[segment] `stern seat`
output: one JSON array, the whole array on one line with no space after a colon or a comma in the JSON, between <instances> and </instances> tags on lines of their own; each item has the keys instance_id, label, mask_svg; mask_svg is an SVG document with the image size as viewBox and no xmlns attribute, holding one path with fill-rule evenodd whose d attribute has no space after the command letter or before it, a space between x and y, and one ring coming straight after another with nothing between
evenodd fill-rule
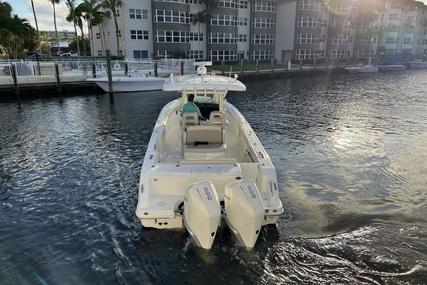
<instances>
[{"instance_id":1,"label":"stern seat","mask_svg":"<svg viewBox=\"0 0 427 285\"><path fill-rule=\"evenodd\" d=\"M221 158L225 157L226 150L226 146L224 143L224 132L222 127L222 123L218 124L218 116L215 124L211 124L195 125L195 115L197 119L197 114L185 113L183 116L183 143L184 159L202 159Z\"/></svg>"}]
</instances>

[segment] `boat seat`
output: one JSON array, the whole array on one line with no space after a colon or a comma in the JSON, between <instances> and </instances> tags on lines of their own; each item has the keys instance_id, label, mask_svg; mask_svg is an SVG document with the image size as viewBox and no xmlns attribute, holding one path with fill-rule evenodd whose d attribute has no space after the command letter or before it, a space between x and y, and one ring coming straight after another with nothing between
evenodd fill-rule
<instances>
[{"instance_id":1,"label":"boat seat","mask_svg":"<svg viewBox=\"0 0 427 285\"><path fill-rule=\"evenodd\" d=\"M184 144L183 149L184 155L184 159L204 159L221 158L225 156L226 151L226 147L223 141L223 131L220 125L209 125L188 126L186 131L184 131Z\"/></svg>"},{"instance_id":2,"label":"boat seat","mask_svg":"<svg viewBox=\"0 0 427 285\"><path fill-rule=\"evenodd\" d=\"M184 144L189 145L199 145L203 144L207 145L214 144L223 144L223 131L221 125L197 125L193 126L188 126L184 134Z\"/></svg>"},{"instance_id":3,"label":"boat seat","mask_svg":"<svg viewBox=\"0 0 427 285\"><path fill-rule=\"evenodd\" d=\"M181 118L182 126L183 130L185 130L190 126L195 126L199 125L199 118L197 113L193 112L182 112L182 120Z\"/></svg>"},{"instance_id":4,"label":"boat seat","mask_svg":"<svg viewBox=\"0 0 427 285\"><path fill-rule=\"evenodd\" d=\"M224 119L224 113L219 111L213 111L210 113L209 120L210 124L215 125L223 125Z\"/></svg>"}]
</instances>

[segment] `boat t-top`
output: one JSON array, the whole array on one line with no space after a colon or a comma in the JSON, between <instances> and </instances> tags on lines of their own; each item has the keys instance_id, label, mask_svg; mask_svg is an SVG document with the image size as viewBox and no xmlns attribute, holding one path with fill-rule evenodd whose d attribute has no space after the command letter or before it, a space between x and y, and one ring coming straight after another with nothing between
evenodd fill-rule
<instances>
[{"instance_id":1,"label":"boat t-top","mask_svg":"<svg viewBox=\"0 0 427 285\"><path fill-rule=\"evenodd\" d=\"M245 248L250 249L254 247L262 226L277 223L283 208L280 198L275 169L269 156L251 127L239 111L224 99L229 91L246 91L246 86L238 80L236 75L234 78L207 74L207 68L212 62L197 62L197 74L180 76L170 76L163 85L163 90L181 92L181 97L164 106L157 120L147 148L140 176L136 214L144 227L162 229L186 228L197 246L207 249L211 249L218 228L223 217L233 234ZM182 112L182 107L187 102L189 95L194 95L194 102L199 108L204 121L197 113Z\"/></svg>"}]
</instances>

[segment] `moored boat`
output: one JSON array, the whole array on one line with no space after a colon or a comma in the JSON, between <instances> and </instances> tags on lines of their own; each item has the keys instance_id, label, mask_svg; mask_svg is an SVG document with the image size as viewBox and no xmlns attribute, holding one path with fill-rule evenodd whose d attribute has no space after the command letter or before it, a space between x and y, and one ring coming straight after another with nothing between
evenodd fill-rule
<instances>
[{"instance_id":1,"label":"moored boat","mask_svg":"<svg viewBox=\"0 0 427 285\"><path fill-rule=\"evenodd\" d=\"M207 249L211 248L222 219L224 219L233 234L245 248L250 249L254 247L262 226L277 223L283 208L280 198L275 169L270 158L253 130L239 111L224 99L229 91L246 91L246 86L235 78L207 74L206 66L211 62L197 63L197 74L176 77L172 76L163 84L163 91L181 92L181 97L165 105L159 115L149 142L141 170L136 214L144 227L163 229L186 228L197 246ZM201 111L201 115L208 120L200 119L198 114L180 111L190 96Z\"/></svg>"},{"instance_id":2,"label":"moored boat","mask_svg":"<svg viewBox=\"0 0 427 285\"><path fill-rule=\"evenodd\" d=\"M427 61L417 60L415 60L409 63L409 67L412 69L427 69Z\"/></svg>"},{"instance_id":3,"label":"moored boat","mask_svg":"<svg viewBox=\"0 0 427 285\"><path fill-rule=\"evenodd\" d=\"M345 70L351 73L375 73L379 71L379 70L378 66L373 65L369 64L363 65L365 64L358 64L358 65L347 67L346 66Z\"/></svg>"},{"instance_id":4,"label":"moored boat","mask_svg":"<svg viewBox=\"0 0 427 285\"><path fill-rule=\"evenodd\" d=\"M149 76L133 75L129 75L127 76L113 76L112 78L113 92L129 92L144 91L161 90L164 82L167 78ZM104 76L105 77L91 78L87 79L87 80L95 83L102 89L106 92L110 91L109 90L108 83L108 77Z\"/></svg>"},{"instance_id":5,"label":"moored boat","mask_svg":"<svg viewBox=\"0 0 427 285\"><path fill-rule=\"evenodd\" d=\"M404 65L400 64L386 64L384 65L378 65L379 70L382 71L400 71L405 70L408 68Z\"/></svg>"}]
</instances>

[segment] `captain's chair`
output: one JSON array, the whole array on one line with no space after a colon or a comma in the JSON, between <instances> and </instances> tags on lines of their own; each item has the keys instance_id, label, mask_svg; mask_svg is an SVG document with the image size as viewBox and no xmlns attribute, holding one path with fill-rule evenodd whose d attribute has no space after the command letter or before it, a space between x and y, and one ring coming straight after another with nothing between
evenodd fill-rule
<instances>
[{"instance_id":1,"label":"captain's chair","mask_svg":"<svg viewBox=\"0 0 427 285\"><path fill-rule=\"evenodd\" d=\"M194 126L199 125L199 121L198 114L194 112L183 112L181 121L182 123L182 127L184 131L190 126Z\"/></svg>"},{"instance_id":2,"label":"captain's chair","mask_svg":"<svg viewBox=\"0 0 427 285\"><path fill-rule=\"evenodd\" d=\"M210 113L209 120L210 124L215 125L223 125L224 119L224 113L219 111L213 111Z\"/></svg>"}]
</instances>

